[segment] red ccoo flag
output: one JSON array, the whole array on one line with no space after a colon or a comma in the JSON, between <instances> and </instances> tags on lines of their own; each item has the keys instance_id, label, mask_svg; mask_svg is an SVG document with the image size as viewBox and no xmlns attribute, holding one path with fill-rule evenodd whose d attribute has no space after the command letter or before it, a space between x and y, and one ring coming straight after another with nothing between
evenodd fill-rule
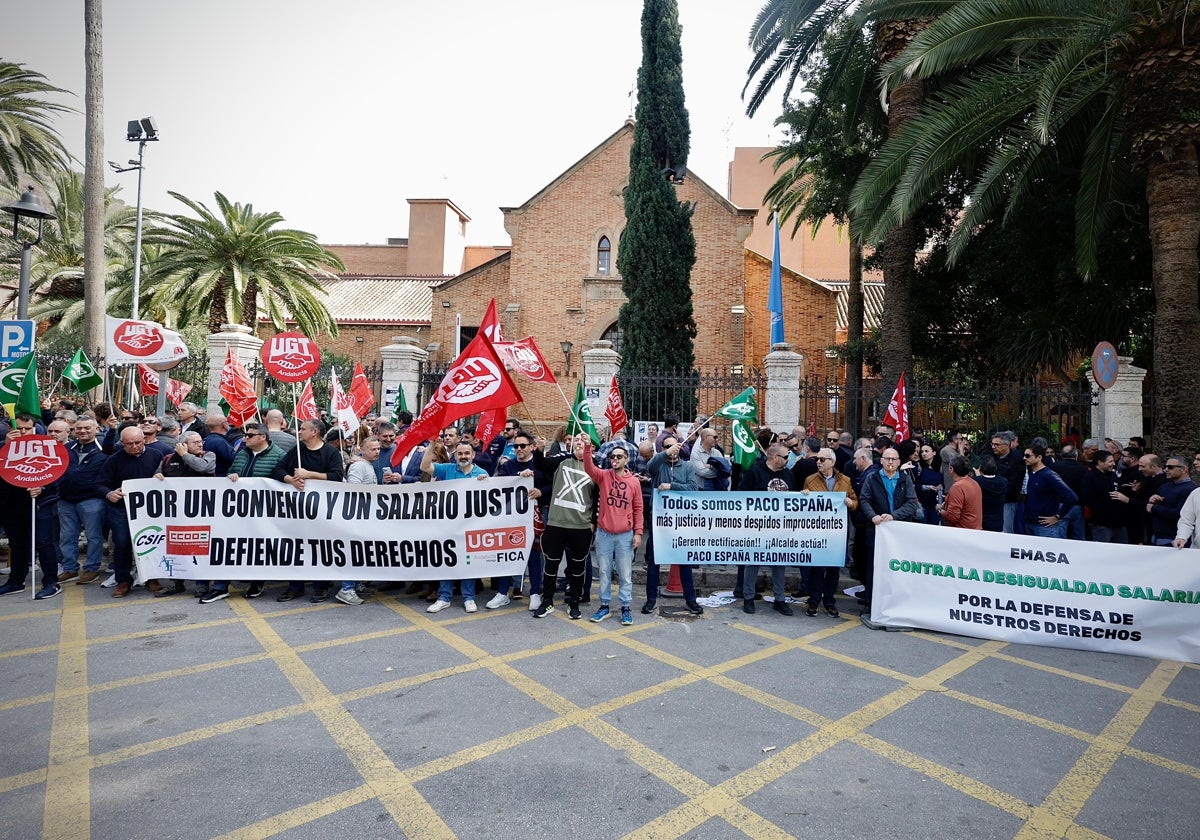
<instances>
[{"instance_id":1,"label":"red ccoo flag","mask_svg":"<svg viewBox=\"0 0 1200 840\"><path fill-rule=\"evenodd\" d=\"M616 376L614 375L611 381L605 412L605 417L609 422L613 436L628 424L628 417L623 407L623 401L620 393Z\"/></svg>"},{"instance_id":2,"label":"red ccoo flag","mask_svg":"<svg viewBox=\"0 0 1200 840\"><path fill-rule=\"evenodd\" d=\"M397 441L392 457L392 468L398 468L406 454L423 441L436 435L449 424L469 415L508 407L521 401L521 396L505 369L486 335L480 331L453 363L434 392L432 397L410 427Z\"/></svg>"},{"instance_id":3,"label":"red ccoo flag","mask_svg":"<svg viewBox=\"0 0 1200 840\"><path fill-rule=\"evenodd\" d=\"M895 443L899 443L910 437L909 415L907 401L905 373L902 372L886 413L882 422L896 429Z\"/></svg>"},{"instance_id":4,"label":"red ccoo flag","mask_svg":"<svg viewBox=\"0 0 1200 840\"><path fill-rule=\"evenodd\" d=\"M373 391L366 377L361 363L357 363L352 378L349 394L357 417L364 417L376 402Z\"/></svg>"}]
</instances>

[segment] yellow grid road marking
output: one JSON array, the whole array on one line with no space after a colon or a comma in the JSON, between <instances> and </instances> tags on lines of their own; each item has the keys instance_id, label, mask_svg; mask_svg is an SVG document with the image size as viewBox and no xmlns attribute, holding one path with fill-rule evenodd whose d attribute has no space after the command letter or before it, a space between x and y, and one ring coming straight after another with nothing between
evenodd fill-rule
<instances>
[{"instance_id":1,"label":"yellow grid road marking","mask_svg":"<svg viewBox=\"0 0 1200 840\"><path fill-rule=\"evenodd\" d=\"M307 824L375 798L375 794L370 785L364 784L355 788L329 796L315 802L305 804L220 836L215 840L261 840Z\"/></svg>"},{"instance_id":2,"label":"yellow grid road marking","mask_svg":"<svg viewBox=\"0 0 1200 840\"><path fill-rule=\"evenodd\" d=\"M300 694L400 828L409 836L426 838L453 837L453 833L441 817L417 791L405 774L401 772L355 718L261 615L244 601L236 600L230 605L275 661L283 674Z\"/></svg>"},{"instance_id":3,"label":"yellow grid road marking","mask_svg":"<svg viewBox=\"0 0 1200 840\"><path fill-rule=\"evenodd\" d=\"M43 817L43 836L55 840L87 840L90 836L90 818L81 820L81 815L90 815L90 775L86 768L90 747L88 707L86 624L82 608L83 592L64 591L54 702L46 776Z\"/></svg>"}]
</instances>

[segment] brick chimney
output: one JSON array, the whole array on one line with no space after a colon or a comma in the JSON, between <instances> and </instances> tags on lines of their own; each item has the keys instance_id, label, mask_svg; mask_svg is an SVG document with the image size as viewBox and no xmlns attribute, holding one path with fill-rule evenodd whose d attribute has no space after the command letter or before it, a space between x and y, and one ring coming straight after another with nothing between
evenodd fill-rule
<instances>
[{"instance_id":1,"label":"brick chimney","mask_svg":"<svg viewBox=\"0 0 1200 840\"><path fill-rule=\"evenodd\" d=\"M456 275L461 273L466 240L466 229L470 218L449 199L407 199L410 206L407 271L412 275Z\"/></svg>"}]
</instances>

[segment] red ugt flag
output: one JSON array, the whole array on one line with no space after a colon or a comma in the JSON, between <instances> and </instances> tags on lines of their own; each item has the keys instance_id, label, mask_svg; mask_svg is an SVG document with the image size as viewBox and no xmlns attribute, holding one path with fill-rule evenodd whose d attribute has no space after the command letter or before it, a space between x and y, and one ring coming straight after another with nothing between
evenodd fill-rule
<instances>
[{"instance_id":1,"label":"red ugt flag","mask_svg":"<svg viewBox=\"0 0 1200 840\"><path fill-rule=\"evenodd\" d=\"M622 397L619 390L616 376L614 375L611 382L605 413L605 417L610 422L611 431L614 435L628 424L628 417L623 407Z\"/></svg>"},{"instance_id":2,"label":"red ugt flag","mask_svg":"<svg viewBox=\"0 0 1200 840\"><path fill-rule=\"evenodd\" d=\"M883 419L883 423L891 426L896 429L895 442L899 443L909 438L910 434L909 415L907 403L905 373L902 372L886 413Z\"/></svg>"},{"instance_id":3,"label":"red ugt flag","mask_svg":"<svg viewBox=\"0 0 1200 840\"><path fill-rule=\"evenodd\" d=\"M406 432L397 440L391 464L394 469L399 467L405 455L421 442L436 435L449 424L469 415L511 406L522 401L521 396L505 369L486 335L481 331L472 340L453 363L427 404Z\"/></svg>"},{"instance_id":4,"label":"red ugt flag","mask_svg":"<svg viewBox=\"0 0 1200 840\"><path fill-rule=\"evenodd\" d=\"M253 383L231 347L227 351L227 357L221 373L219 392L230 407L229 422L232 427L241 427L252 418L256 411L257 403L257 395Z\"/></svg>"},{"instance_id":5,"label":"red ugt flag","mask_svg":"<svg viewBox=\"0 0 1200 840\"><path fill-rule=\"evenodd\" d=\"M531 335L519 341L494 343L494 348L506 364L532 381L556 384L556 379Z\"/></svg>"},{"instance_id":6,"label":"red ugt flag","mask_svg":"<svg viewBox=\"0 0 1200 840\"><path fill-rule=\"evenodd\" d=\"M315 420L319 418L319 412L315 402L311 381L305 383L305 387L300 396L294 410L294 417L296 421Z\"/></svg>"},{"instance_id":7,"label":"red ugt flag","mask_svg":"<svg viewBox=\"0 0 1200 840\"><path fill-rule=\"evenodd\" d=\"M376 401L373 391L366 377L361 363L357 363L353 375L349 395L353 404L355 414L360 418L366 415Z\"/></svg>"}]
</instances>

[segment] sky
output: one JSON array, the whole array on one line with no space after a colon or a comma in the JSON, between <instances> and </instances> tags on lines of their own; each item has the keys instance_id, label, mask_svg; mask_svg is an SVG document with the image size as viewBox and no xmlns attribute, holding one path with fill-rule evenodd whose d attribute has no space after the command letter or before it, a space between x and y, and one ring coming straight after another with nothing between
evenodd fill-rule
<instances>
[{"instance_id":1,"label":"sky","mask_svg":"<svg viewBox=\"0 0 1200 840\"><path fill-rule=\"evenodd\" d=\"M640 0L581 3L559 0L163 0L103 0L105 159L122 163L137 155L137 145L124 140L127 120L153 115L162 139L146 146L143 206L165 212L186 212L168 190L216 207L213 193L283 215L288 226L312 232L325 244L376 243L407 235L408 198L450 198L471 218L466 239L473 245L508 245L500 206L519 206L615 131L630 115L640 57ZM762 0L679 0L685 93L691 127L689 170L725 194L728 164L736 146L774 146L781 134L772 126L778 99L751 121L744 114L741 92L750 58L747 36ZM73 94L61 99L81 111L56 123L70 151L83 160L83 0L11 0L0 35L0 59L24 64ZM130 205L136 200L137 174L106 171L106 180Z\"/></svg>"}]
</instances>

